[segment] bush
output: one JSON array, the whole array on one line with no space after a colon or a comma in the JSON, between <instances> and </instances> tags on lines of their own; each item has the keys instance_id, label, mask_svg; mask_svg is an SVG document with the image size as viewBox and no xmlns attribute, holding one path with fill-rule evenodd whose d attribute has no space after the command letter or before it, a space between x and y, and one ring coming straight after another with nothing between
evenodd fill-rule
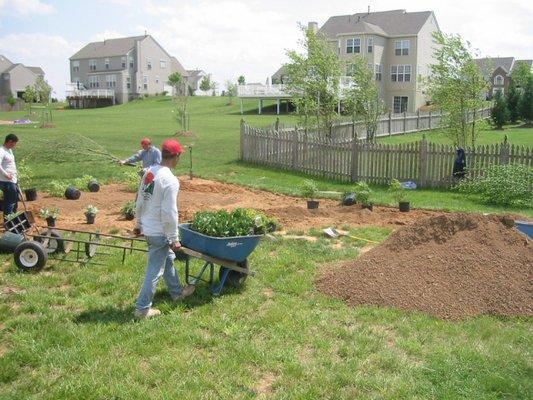
<instances>
[{"instance_id":1,"label":"bush","mask_svg":"<svg viewBox=\"0 0 533 400\"><path fill-rule=\"evenodd\" d=\"M34 188L33 183L34 174L31 168L28 166L25 158L20 160L17 166L17 174L18 182L21 188L26 189Z\"/></svg>"},{"instance_id":2,"label":"bush","mask_svg":"<svg viewBox=\"0 0 533 400\"><path fill-rule=\"evenodd\" d=\"M509 118L509 114L507 109L507 105L505 99L502 95L500 91L497 91L495 95L494 105L491 111L490 117L492 122L496 129L502 129L504 124L506 123Z\"/></svg>"},{"instance_id":3,"label":"bush","mask_svg":"<svg viewBox=\"0 0 533 400\"><path fill-rule=\"evenodd\" d=\"M356 195L356 201L360 202L363 206L369 205L371 203L370 201L370 197L372 193L371 189L370 188L366 182L358 182L354 187L354 191Z\"/></svg>"},{"instance_id":4,"label":"bush","mask_svg":"<svg viewBox=\"0 0 533 400\"><path fill-rule=\"evenodd\" d=\"M39 212L40 216L44 219L51 217L52 218L57 219L60 214L60 212L59 208L47 209L49 208L41 208Z\"/></svg>"},{"instance_id":5,"label":"bush","mask_svg":"<svg viewBox=\"0 0 533 400\"><path fill-rule=\"evenodd\" d=\"M133 192L137 192L139 188L140 180L141 179L137 171L137 170L132 168L128 170L124 171L124 178L123 180L126 186L128 191Z\"/></svg>"},{"instance_id":6,"label":"bush","mask_svg":"<svg viewBox=\"0 0 533 400\"><path fill-rule=\"evenodd\" d=\"M274 231L278 228L278 223L264 214L250 209L237 208L231 212L224 210L213 212L196 212L190 229L209 236L218 237L222 237L245 236L255 234L263 234Z\"/></svg>"},{"instance_id":7,"label":"bush","mask_svg":"<svg viewBox=\"0 0 533 400\"><path fill-rule=\"evenodd\" d=\"M316 184L313 180L307 179L305 180L304 180L300 186L300 191L303 197L310 199L314 198L316 194L318 191Z\"/></svg>"},{"instance_id":8,"label":"bush","mask_svg":"<svg viewBox=\"0 0 533 400\"><path fill-rule=\"evenodd\" d=\"M97 181L96 180L93 176L89 175L83 175L83 176L74 180L74 185L78 188L83 191L88 191L88 186L89 182L93 181Z\"/></svg>"},{"instance_id":9,"label":"bush","mask_svg":"<svg viewBox=\"0 0 533 400\"><path fill-rule=\"evenodd\" d=\"M64 197L65 192L68 186L68 184L63 182L57 181L51 181L49 184L48 189L48 193L53 197L57 197L61 198Z\"/></svg>"},{"instance_id":10,"label":"bush","mask_svg":"<svg viewBox=\"0 0 533 400\"><path fill-rule=\"evenodd\" d=\"M136 207L136 202L134 201L127 201L123 206L121 210L122 214L125 216L129 214L131 214L135 215Z\"/></svg>"},{"instance_id":11,"label":"bush","mask_svg":"<svg viewBox=\"0 0 533 400\"><path fill-rule=\"evenodd\" d=\"M533 168L524 165L516 164L511 164L507 165L492 165L483 169L483 174L479 177L467 179L459 183L455 188L463 193L480 195L482 201L488 204L508 206L507 205L533 206Z\"/></svg>"},{"instance_id":12,"label":"bush","mask_svg":"<svg viewBox=\"0 0 533 400\"><path fill-rule=\"evenodd\" d=\"M391 192L393 197L398 203L407 201L407 195L406 190L402 185L397 179L392 179L389 188L389 192Z\"/></svg>"}]
</instances>

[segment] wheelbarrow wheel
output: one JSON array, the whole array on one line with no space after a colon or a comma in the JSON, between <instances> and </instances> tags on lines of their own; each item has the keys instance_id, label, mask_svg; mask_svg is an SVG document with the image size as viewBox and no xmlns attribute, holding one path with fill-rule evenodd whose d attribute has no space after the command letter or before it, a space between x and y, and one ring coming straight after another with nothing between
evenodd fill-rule
<instances>
[{"instance_id":1,"label":"wheelbarrow wheel","mask_svg":"<svg viewBox=\"0 0 533 400\"><path fill-rule=\"evenodd\" d=\"M44 247L39 242L34 241L21 242L15 249L14 254L14 259L15 263L20 270L28 272L39 271L45 266L48 258L48 254Z\"/></svg>"},{"instance_id":2,"label":"wheelbarrow wheel","mask_svg":"<svg viewBox=\"0 0 533 400\"><path fill-rule=\"evenodd\" d=\"M55 230L49 230L41 236L43 237L36 237L34 240L42 244L45 239L49 239L45 248L46 252L49 254L61 253L65 251L65 244L60 233Z\"/></svg>"},{"instance_id":3,"label":"wheelbarrow wheel","mask_svg":"<svg viewBox=\"0 0 533 400\"><path fill-rule=\"evenodd\" d=\"M248 274L241 272L233 270L229 270L225 283L228 286L236 288L242 286L246 279ZM247 259L243 261L236 264L241 268L248 270L248 263ZM219 272L219 279L221 281L224 271L228 268L220 267Z\"/></svg>"}]
</instances>

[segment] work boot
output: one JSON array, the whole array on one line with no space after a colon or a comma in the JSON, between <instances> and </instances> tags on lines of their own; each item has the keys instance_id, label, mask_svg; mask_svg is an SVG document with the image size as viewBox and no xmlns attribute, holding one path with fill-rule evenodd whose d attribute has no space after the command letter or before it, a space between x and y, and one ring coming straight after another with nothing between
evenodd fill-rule
<instances>
[{"instance_id":1,"label":"work boot","mask_svg":"<svg viewBox=\"0 0 533 400\"><path fill-rule=\"evenodd\" d=\"M172 296L172 300L174 301L178 301L183 299L193 294L195 290L195 285L186 285L186 286L182 288L182 290L180 294L176 296Z\"/></svg>"},{"instance_id":2,"label":"work boot","mask_svg":"<svg viewBox=\"0 0 533 400\"><path fill-rule=\"evenodd\" d=\"M151 318L157 316L161 315L161 311L157 309L153 308L147 308L149 309L139 310L135 310L134 315L136 318L143 319Z\"/></svg>"}]
</instances>

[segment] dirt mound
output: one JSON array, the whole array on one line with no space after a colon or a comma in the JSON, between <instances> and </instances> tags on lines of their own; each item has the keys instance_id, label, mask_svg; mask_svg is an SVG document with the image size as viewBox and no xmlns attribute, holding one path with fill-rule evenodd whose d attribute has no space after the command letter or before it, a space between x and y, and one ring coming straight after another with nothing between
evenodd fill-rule
<instances>
[{"instance_id":1,"label":"dirt mound","mask_svg":"<svg viewBox=\"0 0 533 400\"><path fill-rule=\"evenodd\" d=\"M458 319L484 314L511 316L516 315L533 316L533 243L513 228L510 219L502 217L465 214L460 213L435 216L421 220L394 233L382 244L364 254L357 260L330 271L317 280L317 288L327 294L344 300L351 305L373 305L397 307L406 310L418 310L441 318Z\"/></svg>"}]
</instances>

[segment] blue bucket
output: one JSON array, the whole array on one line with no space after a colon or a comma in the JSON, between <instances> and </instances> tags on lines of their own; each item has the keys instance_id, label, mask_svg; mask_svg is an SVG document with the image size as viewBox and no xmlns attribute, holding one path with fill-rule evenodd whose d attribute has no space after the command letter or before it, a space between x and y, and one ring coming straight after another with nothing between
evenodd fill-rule
<instances>
[{"instance_id":1,"label":"blue bucket","mask_svg":"<svg viewBox=\"0 0 533 400\"><path fill-rule=\"evenodd\" d=\"M529 238L533 238L533 222L523 221L515 221L515 225L518 230L527 235L528 235Z\"/></svg>"},{"instance_id":2,"label":"blue bucket","mask_svg":"<svg viewBox=\"0 0 533 400\"><path fill-rule=\"evenodd\" d=\"M229 261L240 262L244 261L253 251L261 239L262 235L239 236L233 237L211 237L189 229L190 224L179 224L180 240L183 246L199 252L203 254Z\"/></svg>"}]
</instances>

